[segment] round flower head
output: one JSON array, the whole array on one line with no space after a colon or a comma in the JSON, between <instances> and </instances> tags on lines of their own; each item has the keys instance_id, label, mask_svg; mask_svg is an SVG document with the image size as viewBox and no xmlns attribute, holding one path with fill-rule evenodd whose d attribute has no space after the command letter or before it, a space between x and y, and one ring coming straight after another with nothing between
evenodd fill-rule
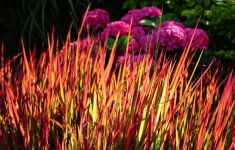
<instances>
[{"instance_id":1,"label":"round flower head","mask_svg":"<svg viewBox=\"0 0 235 150\"><path fill-rule=\"evenodd\" d=\"M129 10L127 14L123 17L122 16L121 21L123 21L127 23L128 24L130 24L131 23L131 19L132 19L132 26L140 25L139 24L139 23L144 17L143 13L141 9L132 9L134 10Z\"/></svg>"},{"instance_id":2,"label":"round flower head","mask_svg":"<svg viewBox=\"0 0 235 150\"><path fill-rule=\"evenodd\" d=\"M159 30L160 35L159 40L160 46L164 47L167 50L172 51L176 49L180 49L184 43L185 34L184 36L184 30L183 26L176 24L175 23L170 21L171 22L164 22L160 29Z\"/></svg>"},{"instance_id":3,"label":"round flower head","mask_svg":"<svg viewBox=\"0 0 235 150\"><path fill-rule=\"evenodd\" d=\"M154 6L148 6L150 7L145 7L141 9L141 10L143 14L144 18L158 18L163 15L162 14L162 13L160 9Z\"/></svg>"},{"instance_id":4,"label":"round flower head","mask_svg":"<svg viewBox=\"0 0 235 150\"><path fill-rule=\"evenodd\" d=\"M143 27L139 26L135 26L137 27L133 27L131 30L131 35L137 40L139 40L140 37L144 35L145 35L145 31Z\"/></svg>"},{"instance_id":5,"label":"round flower head","mask_svg":"<svg viewBox=\"0 0 235 150\"><path fill-rule=\"evenodd\" d=\"M130 67L130 70L132 70L139 66L145 59L148 60L149 63L152 63L153 66L153 58L152 56L148 54L136 55L129 54L124 56L119 56L117 60L117 64L118 66L124 63L126 59L126 64L129 69Z\"/></svg>"},{"instance_id":6,"label":"round flower head","mask_svg":"<svg viewBox=\"0 0 235 150\"><path fill-rule=\"evenodd\" d=\"M119 56L117 61L119 65L120 64L125 62L125 59L135 61L133 62L141 61L139 62L143 61L143 60L145 56L146 55L134 55L134 56L131 54L129 54L125 56Z\"/></svg>"},{"instance_id":7,"label":"round flower head","mask_svg":"<svg viewBox=\"0 0 235 150\"><path fill-rule=\"evenodd\" d=\"M129 46L128 52L131 53L135 53L140 51L140 45L134 38L130 41Z\"/></svg>"},{"instance_id":8,"label":"round flower head","mask_svg":"<svg viewBox=\"0 0 235 150\"><path fill-rule=\"evenodd\" d=\"M120 19L123 21L129 24L131 23L131 18L132 20L132 26L136 26L140 24L139 23L142 19L149 18L159 18L162 14L161 10L159 8L152 6L148 7L145 7L141 9L135 9L128 11L127 15L126 15L122 18Z\"/></svg>"},{"instance_id":9,"label":"round flower head","mask_svg":"<svg viewBox=\"0 0 235 150\"><path fill-rule=\"evenodd\" d=\"M194 34L194 35L193 39L192 44L191 46L195 49L199 49L203 50L207 49L208 45L209 39L206 33L201 29L196 29L196 30L193 28L186 28L185 31L185 39L183 47L187 46L185 45L189 43L193 35L193 32ZM194 32L195 31L195 34Z\"/></svg>"},{"instance_id":10,"label":"round flower head","mask_svg":"<svg viewBox=\"0 0 235 150\"><path fill-rule=\"evenodd\" d=\"M87 51L89 43L88 39L86 38L84 39L79 40L80 47L79 51ZM75 53L77 48L77 41L70 43L71 49L72 52Z\"/></svg>"},{"instance_id":11,"label":"round flower head","mask_svg":"<svg viewBox=\"0 0 235 150\"><path fill-rule=\"evenodd\" d=\"M94 9L96 10L89 11L86 16L83 15L82 19L83 17L83 20L85 16L85 19L84 25L89 28L92 28L94 30L98 30L100 28L105 28L107 24L108 24L110 20L108 12L104 10L100 9Z\"/></svg>"},{"instance_id":12,"label":"round flower head","mask_svg":"<svg viewBox=\"0 0 235 150\"><path fill-rule=\"evenodd\" d=\"M161 26L161 28L167 26L172 26L170 25L178 26L184 29L185 27L182 23L174 21L165 21L155 26L155 30L158 30Z\"/></svg>"},{"instance_id":13,"label":"round flower head","mask_svg":"<svg viewBox=\"0 0 235 150\"><path fill-rule=\"evenodd\" d=\"M114 21L116 22L109 23L102 33L101 34L101 41L103 41L110 36L112 37L116 37L118 34L119 32L120 36L123 36L128 35L129 29L129 25L126 23L122 21Z\"/></svg>"},{"instance_id":14,"label":"round flower head","mask_svg":"<svg viewBox=\"0 0 235 150\"><path fill-rule=\"evenodd\" d=\"M148 51L149 49L151 53L155 51L156 49L158 37L158 33L156 32L152 32L151 34L145 35L140 37L139 42L143 50Z\"/></svg>"}]
</instances>

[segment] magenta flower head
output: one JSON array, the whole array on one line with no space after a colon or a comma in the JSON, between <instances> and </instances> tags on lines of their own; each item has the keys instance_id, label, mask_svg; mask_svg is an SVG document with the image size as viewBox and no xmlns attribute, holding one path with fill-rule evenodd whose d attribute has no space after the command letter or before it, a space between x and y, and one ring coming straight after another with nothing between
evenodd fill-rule
<instances>
[{"instance_id":1,"label":"magenta flower head","mask_svg":"<svg viewBox=\"0 0 235 150\"><path fill-rule=\"evenodd\" d=\"M131 53L135 53L140 51L140 45L134 38L130 41L129 46L128 52Z\"/></svg>"},{"instance_id":2,"label":"magenta flower head","mask_svg":"<svg viewBox=\"0 0 235 150\"><path fill-rule=\"evenodd\" d=\"M148 59L148 62L153 64L153 58L152 56L148 54L136 55L129 54L124 56L119 56L117 60L117 66L121 66L119 65L124 64L126 58L126 62L127 62L126 64L129 69L130 67L130 70L132 70L138 66L139 63L139 65L145 60L143 59Z\"/></svg>"},{"instance_id":3,"label":"magenta flower head","mask_svg":"<svg viewBox=\"0 0 235 150\"><path fill-rule=\"evenodd\" d=\"M142 19L149 18L153 19L154 18L159 18L162 14L161 10L159 8L152 6L148 6L150 7L145 7L141 9L137 9L129 10L127 14L128 15L126 15L122 18L120 19L123 21L127 23L128 24L130 24L131 23L131 19L132 17L132 26L136 26L140 24L139 23Z\"/></svg>"},{"instance_id":4,"label":"magenta flower head","mask_svg":"<svg viewBox=\"0 0 235 150\"><path fill-rule=\"evenodd\" d=\"M158 18L163 15L162 14L161 10L157 7L153 6L148 6L150 7L145 7L141 9L142 12L144 16L144 18Z\"/></svg>"},{"instance_id":5,"label":"magenta flower head","mask_svg":"<svg viewBox=\"0 0 235 150\"><path fill-rule=\"evenodd\" d=\"M125 58L127 61L131 61L129 60L136 62L140 61L138 62L140 62L144 60L145 55L137 55L133 56L132 54L128 54L127 56L119 56L117 62L117 64L120 64L125 62Z\"/></svg>"},{"instance_id":6,"label":"magenta flower head","mask_svg":"<svg viewBox=\"0 0 235 150\"><path fill-rule=\"evenodd\" d=\"M137 40L139 40L139 38L144 35L145 35L145 29L143 27L139 26L136 26L132 28L131 31L131 35Z\"/></svg>"},{"instance_id":7,"label":"magenta flower head","mask_svg":"<svg viewBox=\"0 0 235 150\"><path fill-rule=\"evenodd\" d=\"M165 21L160 24L158 25L156 27L157 30L159 27L159 25L161 25L161 27L170 26L172 25L182 27L180 28L185 28L185 27L182 23L174 21Z\"/></svg>"},{"instance_id":8,"label":"magenta flower head","mask_svg":"<svg viewBox=\"0 0 235 150\"><path fill-rule=\"evenodd\" d=\"M163 22L161 28L157 31L154 32L158 32L159 30L159 40L160 46L166 48L166 50L172 51L176 49L180 49L184 43L185 37L184 31L184 27L176 22L168 21L167 22Z\"/></svg>"},{"instance_id":9,"label":"magenta flower head","mask_svg":"<svg viewBox=\"0 0 235 150\"><path fill-rule=\"evenodd\" d=\"M84 52L88 51L89 46L89 42L87 38L83 39L82 39L78 41L80 46L79 47L79 51L86 51ZM75 42L70 43L71 51L74 55L75 54L77 49L77 43L78 45L77 41L73 41Z\"/></svg>"},{"instance_id":10,"label":"magenta flower head","mask_svg":"<svg viewBox=\"0 0 235 150\"><path fill-rule=\"evenodd\" d=\"M142 49L146 51L150 50L151 53L155 51L156 49L156 48L158 41L158 34L157 32L153 32L150 34L148 34L140 37L139 43L140 43Z\"/></svg>"},{"instance_id":11,"label":"magenta flower head","mask_svg":"<svg viewBox=\"0 0 235 150\"><path fill-rule=\"evenodd\" d=\"M122 21L114 21L116 22L109 23L102 33L101 34L100 40L103 41L105 41L108 37L112 36L110 37L116 37L118 34L119 32L120 36L123 36L128 35L129 29L130 28L128 24Z\"/></svg>"},{"instance_id":12,"label":"magenta flower head","mask_svg":"<svg viewBox=\"0 0 235 150\"><path fill-rule=\"evenodd\" d=\"M208 45L209 39L206 33L201 29L196 29L196 30L193 28L187 28L183 31L185 31L185 39L183 47L187 46L185 45L189 43L193 35L193 32L194 34L194 35L193 39L192 44L191 46L195 49L199 49L203 50L207 49ZM195 34L194 32L195 31Z\"/></svg>"},{"instance_id":13,"label":"magenta flower head","mask_svg":"<svg viewBox=\"0 0 235 150\"><path fill-rule=\"evenodd\" d=\"M107 11L100 9L96 9L88 12L86 17L85 20L84 25L89 28L91 28L96 31L97 30L100 28L105 28L107 24L108 24L110 20L109 13ZM83 15L82 19L84 19L85 16Z\"/></svg>"},{"instance_id":14,"label":"magenta flower head","mask_svg":"<svg viewBox=\"0 0 235 150\"><path fill-rule=\"evenodd\" d=\"M122 16L121 21L126 22L124 23L130 24L131 22L131 18L132 20L132 26L140 25L139 24L139 23L144 17L143 13L141 9L132 9L134 10L129 10L127 14L123 17Z\"/></svg>"}]
</instances>

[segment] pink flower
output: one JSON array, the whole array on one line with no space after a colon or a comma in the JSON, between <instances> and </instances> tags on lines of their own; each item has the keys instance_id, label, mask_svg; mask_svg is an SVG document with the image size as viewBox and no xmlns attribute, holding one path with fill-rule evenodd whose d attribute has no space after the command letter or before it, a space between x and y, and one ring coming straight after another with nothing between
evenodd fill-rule
<instances>
[{"instance_id":1,"label":"pink flower","mask_svg":"<svg viewBox=\"0 0 235 150\"><path fill-rule=\"evenodd\" d=\"M128 48L129 53L134 53L140 51L140 44L134 39L133 38L129 44L129 50Z\"/></svg>"},{"instance_id":2,"label":"pink flower","mask_svg":"<svg viewBox=\"0 0 235 150\"><path fill-rule=\"evenodd\" d=\"M187 28L183 31L185 31L185 40L183 46L184 47L189 43L193 35L193 34L195 30L195 33L193 39L192 44L191 46L196 49L200 49L203 50L207 49L208 45L209 39L206 33L201 29L196 29L196 30L193 28Z\"/></svg>"},{"instance_id":3,"label":"pink flower","mask_svg":"<svg viewBox=\"0 0 235 150\"><path fill-rule=\"evenodd\" d=\"M157 30L159 27L159 25L161 25L161 27L172 26L172 25L177 26L182 28L186 28L185 27L182 23L174 21L165 21L160 24L158 25L156 27Z\"/></svg>"},{"instance_id":4,"label":"pink flower","mask_svg":"<svg viewBox=\"0 0 235 150\"><path fill-rule=\"evenodd\" d=\"M89 43L88 40L89 39L83 39L79 41L80 47L80 49L78 50L83 51L87 51L88 47L89 44L87 43ZM77 45L77 41L70 43L71 49L72 52L75 53L76 53Z\"/></svg>"},{"instance_id":5,"label":"pink flower","mask_svg":"<svg viewBox=\"0 0 235 150\"><path fill-rule=\"evenodd\" d=\"M131 34L135 39L139 40L140 37L144 35L145 35L145 31L143 27L139 26L135 26L137 27L133 27L131 30Z\"/></svg>"},{"instance_id":6,"label":"pink flower","mask_svg":"<svg viewBox=\"0 0 235 150\"><path fill-rule=\"evenodd\" d=\"M127 61L129 60L130 61L138 62L139 60L139 62L143 61L145 55L138 55L134 56L131 54L126 55L128 56L119 56L117 61L118 63L119 64L124 63L126 57Z\"/></svg>"},{"instance_id":7,"label":"pink flower","mask_svg":"<svg viewBox=\"0 0 235 150\"><path fill-rule=\"evenodd\" d=\"M142 19L149 18L159 18L162 14L161 10L159 8L152 6L148 6L150 7L145 7L141 9L137 9L129 10L127 14L123 17L120 19L123 21L129 24L130 24L132 18L132 26L136 26L140 24L139 23Z\"/></svg>"},{"instance_id":8,"label":"pink flower","mask_svg":"<svg viewBox=\"0 0 235 150\"><path fill-rule=\"evenodd\" d=\"M148 59L148 62L152 63L153 66L153 58L152 56L147 54L137 55L127 54L129 55L123 56L119 56L117 62L117 64L118 66L124 63L126 58L127 65L126 63L127 67L131 68L129 69L132 70L133 70L136 65L141 63L145 60L143 59Z\"/></svg>"},{"instance_id":9,"label":"pink flower","mask_svg":"<svg viewBox=\"0 0 235 150\"><path fill-rule=\"evenodd\" d=\"M185 37L184 33L184 29L182 25L179 23L172 21L166 21L168 22L163 22L160 29L158 31L154 31L156 32L160 31L159 34L160 32L159 42L162 47L166 48L166 50L172 51L176 49L180 49L184 43L184 39Z\"/></svg>"},{"instance_id":10,"label":"pink flower","mask_svg":"<svg viewBox=\"0 0 235 150\"><path fill-rule=\"evenodd\" d=\"M162 14L162 13L160 9L154 6L148 6L150 7L145 7L141 9L142 12L144 16L144 18L158 18L163 15Z\"/></svg>"},{"instance_id":11,"label":"pink flower","mask_svg":"<svg viewBox=\"0 0 235 150\"><path fill-rule=\"evenodd\" d=\"M89 28L92 28L94 30L99 30L97 29L102 28L106 27L106 26L109 22L110 20L108 12L104 10L100 9L96 9L92 11L89 11L85 19L84 25ZM84 18L84 14L83 17L81 18Z\"/></svg>"},{"instance_id":12,"label":"pink flower","mask_svg":"<svg viewBox=\"0 0 235 150\"><path fill-rule=\"evenodd\" d=\"M121 21L123 21L127 23L128 24L130 24L131 23L131 19L132 19L132 26L140 25L139 24L139 23L144 17L143 13L142 13L141 9L132 9L134 10L129 10L127 14L123 17L122 16Z\"/></svg>"},{"instance_id":13,"label":"pink flower","mask_svg":"<svg viewBox=\"0 0 235 150\"><path fill-rule=\"evenodd\" d=\"M116 22L109 23L105 29L101 34L101 38L100 39L101 41L105 41L109 36L116 37L119 32L120 36L123 36L128 35L129 29L129 25L126 23L122 21L114 21Z\"/></svg>"},{"instance_id":14,"label":"pink flower","mask_svg":"<svg viewBox=\"0 0 235 150\"><path fill-rule=\"evenodd\" d=\"M147 35L141 36L139 41L141 46L143 50L148 51L149 49L151 53L155 51L156 49L158 37L158 33L156 32L152 32L152 33Z\"/></svg>"}]
</instances>

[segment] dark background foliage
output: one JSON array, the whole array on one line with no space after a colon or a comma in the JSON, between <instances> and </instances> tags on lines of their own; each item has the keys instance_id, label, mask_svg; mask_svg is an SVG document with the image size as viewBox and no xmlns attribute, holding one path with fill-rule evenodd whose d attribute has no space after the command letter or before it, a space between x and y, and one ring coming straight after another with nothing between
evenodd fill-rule
<instances>
[{"instance_id":1,"label":"dark background foliage","mask_svg":"<svg viewBox=\"0 0 235 150\"><path fill-rule=\"evenodd\" d=\"M208 34L210 38L210 45L207 53L217 57L234 60L235 38L235 0L120 0L116 1L104 0L45 0L0 0L0 41L4 43L7 57L10 57L19 52L21 48L21 39L23 39L27 50L35 47L41 50L46 46L47 36L52 30L54 27L55 34L61 43L65 38L71 23L73 20L72 34L72 38L76 39L76 35L82 15L85 11L89 3L91 4L91 10L97 8L102 8L108 11L110 14L111 21L118 20L130 9L153 5L163 9L163 14L169 19L182 22L189 27L194 27L199 17L201 16L199 27L204 29Z\"/></svg>"},{"instance_id":2,"label":"dark background foliage","mask_svg":"<svg viewBox=\"0 0 235 150\"><path fill-rule=\"evenodd\" d=\"M56 37L58 38L61 44L67 35L71 22L73 22L72 31L72 38L76 38L77 31L79 27L80 20L82 15L85 11L88 5L91 4L90 9L101 8L105 9L109 12L111 16L111 20L116 20L120 18L125 13L122 9L122 1L110 1L98 0L94 1L82 0L65 0L67 1L59 0L0 0L0 42L4 42L7 57L10 57L21 51L21 39L23 39L26 47L26 49L32 49L36 47L37 50L41 49L46 46L48 33L51 33L54 28Z\"/></svg>"}]
</instances>

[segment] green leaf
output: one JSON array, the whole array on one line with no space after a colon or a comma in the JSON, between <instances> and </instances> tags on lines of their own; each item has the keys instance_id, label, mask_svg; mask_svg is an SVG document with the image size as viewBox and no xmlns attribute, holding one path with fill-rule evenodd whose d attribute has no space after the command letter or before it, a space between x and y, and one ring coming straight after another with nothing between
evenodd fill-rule
<instances>
[{"instance_id":1,"label":"green leaf","mask_svg":"<svg viewBox=\"0 0 235 150\"><path fill-rule=\"evenodd\" d=\"M115 41L115 39L109 37L107 40L106 47L107 45L108 50L111 50L113 45Z\"/></svg>"},{"instance_id":2,"label":"green leaf","mask_svg":"<svg viewBox=\"0 0 235 150\"><path fill-rule=\"evenodd\" d=\"M233 38L232 37L232 33L231 32L227 32L229 33L226 33L226 37L229 39Z\"/></svg>"},{"instance_id":3,"label":"green leaf","mask_svg":"<svg viewBox=\"0 0 235 150\"><path fill-rule=\"evenodd\" d=\"M208 7L210 4L210 0L204 0L203 3L204 6Z\"/></svg>"},{"instance_id":4,"label":"green leaf","mask_svg":"<svg viewBox=\"0 0 235 150\"><path fill-rule=\"evenodd\" d=\"M148 27L153 27L157 24L152 20L148 19L144 19L139 22L141 25L150 26Z\"/></svg>"},{"instance_id":5,"label":"green leaf","mask_svg":"<svg viewBox=\"0 0 235 150\"><path fill-rule=\"evenodd\" d=\"M156 18L152 20L157 24L158 24L164 21L172 20L174 16L173 17L173 13L167 13L159 18Z\"/></svg>"},{"instance_id":6,"label":"green leaf","mask_svg":"<svg viewBox=\"0 0 235 150\"><path fill-rule=\"evenodd\" d=\"M123 36L125 37L121 37L118 39L117 46L118 49L124 49L126 47L128 40L128 36ZM130 40L132 39L131 37Z\"/></svg>"},{"instance_id":7,"label":"green leaf","mask_svg":"<svg viewBox=\"0 0 235 150\"><path fill-rule=\"evenodd\" d=\"M189 2L188 0L186 4L187 6L188 7L192 7L195 3L196 2L189 0Z\"/></svg>"},{"instance_id":8,"label":"green leaf","mask_svg":"<svg viewBox=\"0 0 235 150\"><path fill-rule=\"evenodd\" d=\"M212 10L204 10L204 15L208 17L211 17L212 15Z\"/></svg>"},{"instance_id":9,"label":"green leaf","mask_svg":"<svg viewBox=\"0 0 235 150\"><path fill-rule=\"evenodd\" d=\"M173 13L166 13L166 14L162 16L162 20L164 21L171 20L173 19L174 15Z\"/></svg>"},{"instance_id":10,"label":"green leaf","mask_svg":"<svg viewBox=\"0 0 235 150\"><path fill-rule=\"evenodd\" d=\"M117 49L120 50L125 48L127 44L128 40L128 36L122 36L124 37L119 37L118 41L117 42ZM107 50L112 50L115 40L115 39L110 37L107 39L107 42L106 47L109 49ZM130 41L132 38L133 37L130 37Z\"/></svg>"},{"instance_id":11,"label":"green leaf","mask_svg":"<svg viewBox=\"0 0 235 150\"><path fill-rule=\"evenodd\" d=\"M197 21L198 20L192 19L188 20L187 20L182 23L187 27L194 27Z\"/></svg>"},{"instance_id":12,"label":"green leaf","mask_svg":"<svg viewBox=\"0 0 235 150\"><path fill-rule=\"evenodd\" d=\"M232 43L233 44L235 44L235 38L233 38Z\"/></svg>"},{"instance_id":13,"label":"green leaf","mask_svg":"<svg viewBox=\"0 0 235 150\"><path fill-rule=\"evenodd\" d=\"M226 6L226 4L224 0L216 0L216 4L222 6Z\"/></svg>"},{"instance_id":14,"label":"green leaf","mask_svg":"<svg viewBox=\"0 0 235 150\"><path fill-rule=\"evenodd\" d=\"M195 9L186 9L188 10L183 10L181 13L181 17L192 18L196 17L197 15L198 17L198 11Z\"/></svg>"}]
</instances>

